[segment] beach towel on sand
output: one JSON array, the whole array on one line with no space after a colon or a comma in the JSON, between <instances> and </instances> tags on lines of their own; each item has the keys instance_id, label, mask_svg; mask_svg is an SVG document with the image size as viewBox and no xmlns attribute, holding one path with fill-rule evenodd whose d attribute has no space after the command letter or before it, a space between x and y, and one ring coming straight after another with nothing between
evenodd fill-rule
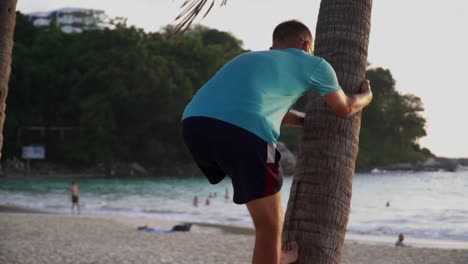
<instances>
[{"instance_id":1,"label":"beach towel on sand","mask_svg":"<svg viewBox=\"0 0 468 264\"><path fill-rule=\"evenodd\" d=\"M187 223L183 223L185 224L175 225L173 228L169 230L159 229L155 228L151 228L147 226L141 226L137 228L137 230L146 232L163 233L168 233L175 232L179 231L186 232L190 231L191 227L192 224Z\"/></svg>"}]
</instances>

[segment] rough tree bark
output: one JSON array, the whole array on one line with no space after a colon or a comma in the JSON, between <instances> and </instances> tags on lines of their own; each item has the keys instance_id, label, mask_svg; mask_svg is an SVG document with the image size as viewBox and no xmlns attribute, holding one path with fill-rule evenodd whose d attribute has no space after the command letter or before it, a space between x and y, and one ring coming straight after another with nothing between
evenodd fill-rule
<instances>
[{"instance_id":1,"label":"rough tree bark","mask_svg":"<svg viewBox=\"0 0 468 264\"><path fill-rule=\"evenodd\" d=\"M6 101L7 96L8 92L8 84L11 70L11 66L13 43L13 35L16 19L16 8L17 0L2 0L0 3L0 159L1 157L1 152L3 145L3 128L5 119Z\"/></svg>"},{"instance_id":2,"label":"rough tree bark","mask_svg":"<svg viewBox=\"0 0 468 264\"><path fill-rule=\"evenodd\" d=\"M300 246L300 257L298 263L329 264L339 263L350 211L350 205L352 190L352 179L354 172L358 148L361 113L348 118L340 118L331 111L320 96L309 95L306 113L306 121L296 171L291 188L289 200L284 222L283 241L298 241ZM367 63L367 52L370 32L372 0L322 0L316 29L315 54L324 58L334 67L341 85L346 93L350 94L358 92L361 83L365 78L365 70Z\"/></svg>"}]
</instances>

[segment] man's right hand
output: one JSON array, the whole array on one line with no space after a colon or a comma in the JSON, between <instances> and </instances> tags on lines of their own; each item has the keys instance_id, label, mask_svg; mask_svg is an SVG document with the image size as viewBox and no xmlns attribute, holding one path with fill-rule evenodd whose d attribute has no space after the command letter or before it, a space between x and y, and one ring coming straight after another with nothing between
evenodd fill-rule
<instances>
[{"instance_id":1,"label":"man's right hand","mask_svg":"<svg viewBox=\"0 0 468 264\"><path fill-rule=\"evenodd\" d=\"M361 94L368 94L369 97L370 95L369 102L373 99L372 98L373 95L371 89L370 82L369 80L364 80L361 85L360 90Z\"/></svg>"},{"instance_id":2,"label":"man's right hand","mask_svg":"<svg viewBox=\"0 0 468 264\"><path fill-rule=\"evenodd\" d=\"M370 103L372 99L372 93L369 80L364 80L360 87L361 93L352 95L348 97L345 93L341 90L324 95L324 98L327 103L334 111L338 116L345 117L351 116L357 112L361 111L363 107L364 107Z\"/></svg>"}]
</instances>

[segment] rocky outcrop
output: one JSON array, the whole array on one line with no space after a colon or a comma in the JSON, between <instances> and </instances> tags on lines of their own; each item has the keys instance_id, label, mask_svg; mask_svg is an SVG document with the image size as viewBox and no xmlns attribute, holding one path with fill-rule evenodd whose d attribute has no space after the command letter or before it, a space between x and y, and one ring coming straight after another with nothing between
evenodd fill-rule
<instances>
[{"instance_id":1,"label":"rocky outcrop","mask_svg":"<svg viewBox=\"0 0 468 264\"><path fill-rule=\"evenodd\" d=\"M286 175L290 175L294 174L295 169L296 165L296 158L293 153L289 150L283 142L277 142L277 150L280 152L281 156L281 165L283 169L283 174Z\"/></svg>"},{"instance_id":2,"label":"rocky outcrop","mask_svg":"<svg viewBox=\"0 0 468 264\"><path fill-rule=\"evenodd\" d=\"M449 171L453 172L459 170L468 170L468 158L457 158L432 157L422 161L412 162L395 163L364 169L360 167L359 171L438 171L440 170L445 171ZM296 164L296 158L294 154L290 151L284 143L278 141L277 148L282 155L281 162L282 167L285 175L293 175L295 170Z\"/></svg>"},{"instance_id":3,"label":"rocky outcrop","mask_svg":"<svg viewBox=\"0 0 468 264\"><path fill-rule=\"evenodd\" d=\"M381 170L390 170L388 171L396 170L419 171L436 171L440 170L447 171L456 171L465 168L468 164L468 159L456 159L437 157L432 157L425 160L412 163L395 163L377 167L376 169Z\"/></svg>"}]
</instances>

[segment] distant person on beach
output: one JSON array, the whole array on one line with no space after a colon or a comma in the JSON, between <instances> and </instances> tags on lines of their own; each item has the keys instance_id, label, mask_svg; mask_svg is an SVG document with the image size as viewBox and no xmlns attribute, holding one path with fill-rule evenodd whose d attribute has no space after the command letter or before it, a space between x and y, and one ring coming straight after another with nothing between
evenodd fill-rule
<instances>
[{"instance_id":1,"label":"distant person on beach","mask_svg":"<svg viewBox=\"0 0 468 264\"><path fill-rule=\"evenodd\" d=\"M196 195L193 200L193 205L194 207L198 207L198 198Z\"/></svg>"},{"instance_id":2,"label":"distant person on beach","mask_svg":"<svg viewBox=\"0 0 468 264\"><path fill-rule=\"evenodd\" d=\"M229 199L229 193L228 188L225 188L225 196L224 197L225 199Z\"/></svg>"},{"instance_id":3,"label":"distant person on beach","mask_svg":"<svg viewBox=\"0 0 468 264\"><path fill-rule=\"evenodd\" d=\"M312 55L313 51L313 41L311 31L299 21L291 20L279 24L273 31L273 41L271 50L247 52L236 57L221 68L216 75L200 88L185 109L182 119L182 134L185 142L194 159L211 184L217 184L227 175L231 178L234 190L233 201L237 204L246 204L256 230L253 263L292 263L298 259L298 243L290 241L284 245L281 252L281 236L283 220L280 194L283 178L280 162L280 154L276 148L281 124L298 127L303 127L306 114L290 109L301 96L311 92L321 95L330 108L339 116L346 117L358 112L370 102L372 97L369 81L365 81L360 85L361 93L347 96L340 87L335 73L330 64L323 59Z\"/></svg>"},{"instance_id":4,"label":"distant person on beach","mask_svg":"<svg viewBox=\"0 0 468 264\"><path fill-rule=\"evenodd\" d=\"M71 212L73 215L74 209L76 206L78 216L80 214L79 197L80 196L79 192L79 188L77 184L74 182L72 182L70 189L70 191L69 196L72 203Z\"/></svg>"},{"instance_id":5,"label":"distant person on beach","mask_svg":"<svg viewBox=\"0 0 468 264\"><path fill-rule=\"evenodd\" d=\"M402 233L400 233L398 239L395 244L396 247L405 247L407 246L403 243L404 239L404 234Z\"/></svg>"},{"instance_id":6,"label":"distant person on beach","mask_svg":"<svg viewBox=\"0 0 468 264\"><path fill-rule=\"evenodd\" d=\"M211 199L207 198L205 204L205 206L209 206L210 204L210 200Z\"/></svg>"}]
</instances>

